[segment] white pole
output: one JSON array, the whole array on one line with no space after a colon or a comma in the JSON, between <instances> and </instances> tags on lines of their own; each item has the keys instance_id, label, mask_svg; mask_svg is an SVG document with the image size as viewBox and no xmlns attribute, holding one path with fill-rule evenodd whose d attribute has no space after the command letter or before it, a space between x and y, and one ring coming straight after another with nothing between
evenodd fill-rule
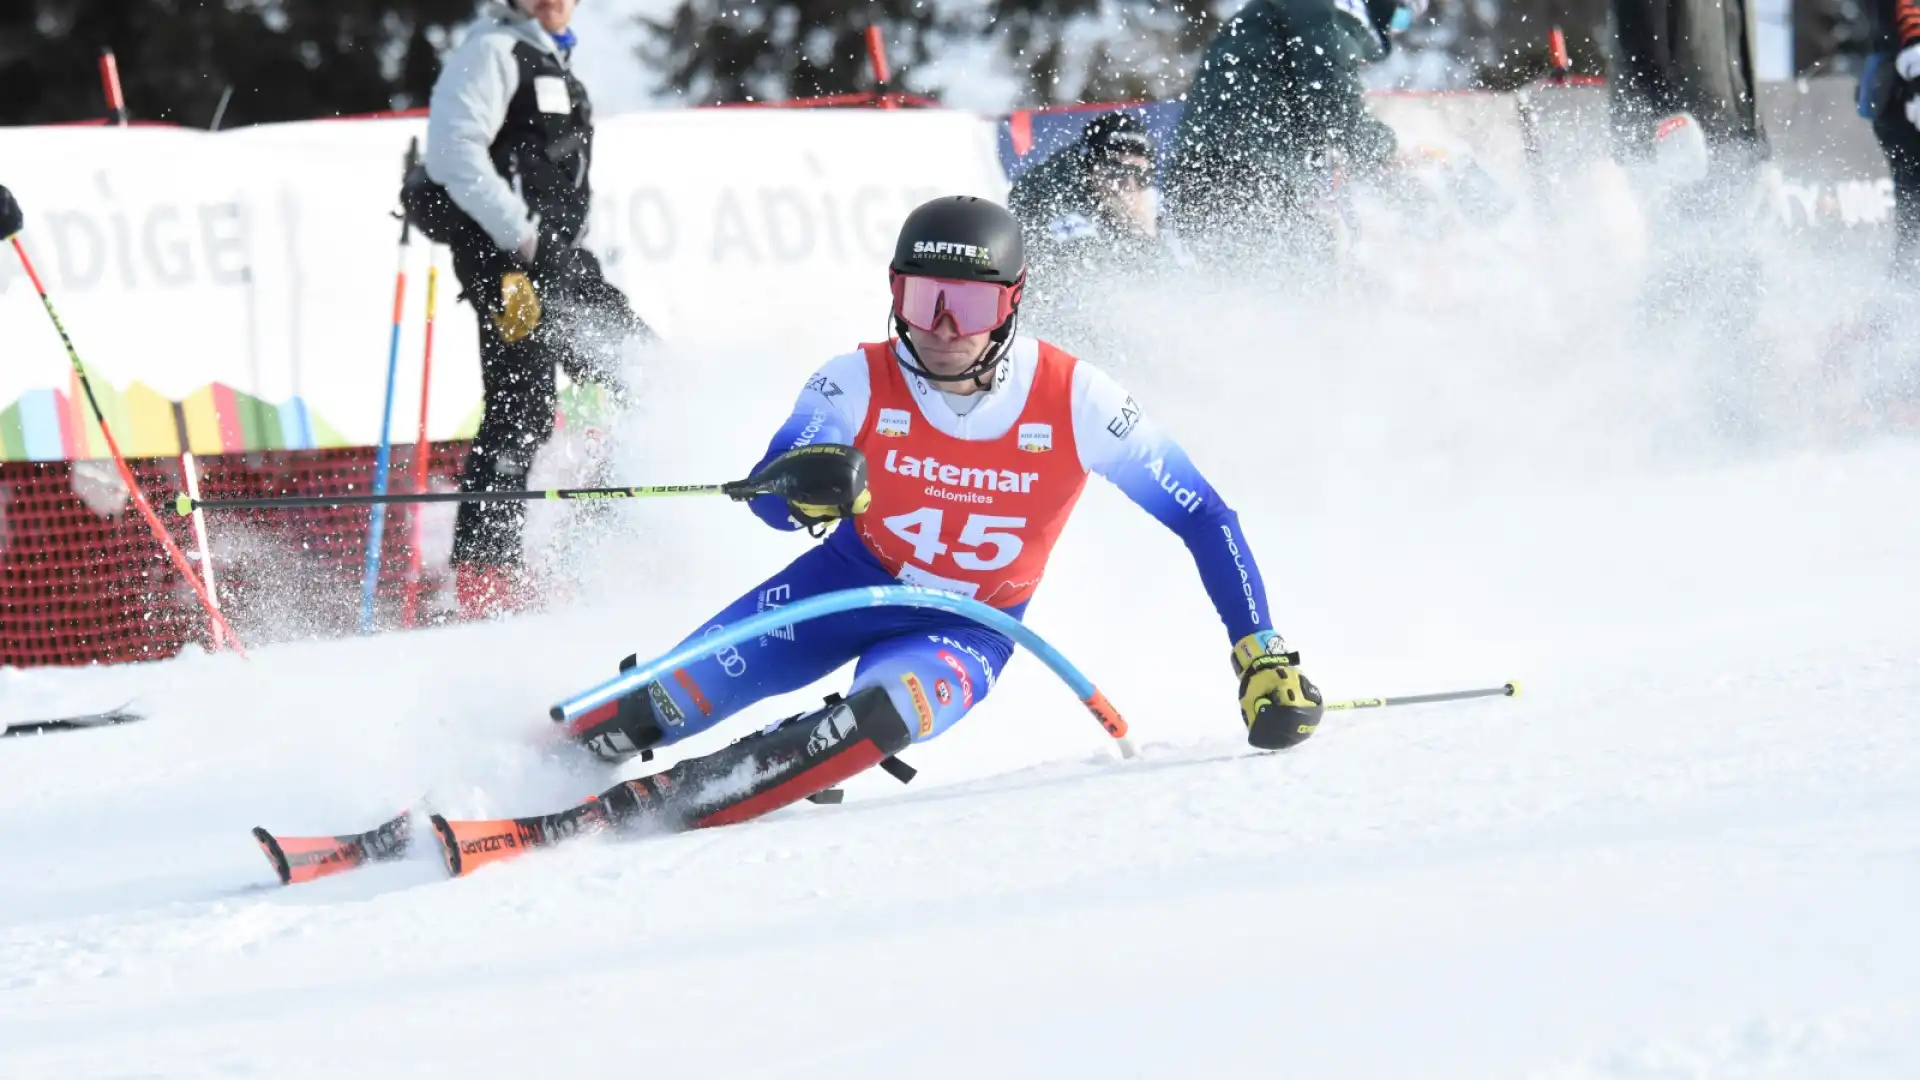
<instances>
[{"instance_id":1,"label":"white pole","mask_svg":"<svg viewBox=\"0 0 1920 1080\"><path fill-rule=\"evenodd\" d=\"M211 559L203 511L196 507L192 515L192 521L204 583L213 608L218 612L220 605L215 579L213 560ZM200 497L196 463L191 452L183 452L181 460L188 495L197 503ZM213 650L218 651L225 647L224 634L220 624L217 620L213 628Z\"/></svg>"}]
</instances>

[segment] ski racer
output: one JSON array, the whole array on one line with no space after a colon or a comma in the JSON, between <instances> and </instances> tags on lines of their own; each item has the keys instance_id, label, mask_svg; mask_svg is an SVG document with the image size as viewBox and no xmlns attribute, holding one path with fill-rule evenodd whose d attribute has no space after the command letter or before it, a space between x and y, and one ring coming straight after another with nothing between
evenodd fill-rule
<instances>
[{"instance_id":1,"label":"ski racer","mask_svg":"<svg viewBox=\"0 0 1920 1080\"><path fill-rule=\"evenodd\" d=\"M965 595L1020 618L1041 580L1051 549L1092 471L1103 476L1184 541L1228 635L1248 742L1262 750L1291 747L1314 733L1322 699L1273 625L1263 582L1236 515L1185 455L1108 375L1043 341L1017 333L1026 271L1020 225L1008 210L984 199L948 196L914 209L899 233L891 270L895 338L832 359L812 374L754 474L751 510L773 529L826 532L826 540L739 597L688 636L690 642L761 611L837 590L904 583ZM648 811L687 826L742 820L812 795L952 726L988 696L1014 649L1010 638L954 614L879 606L819 618L716 652L572 719L567 732L607 762L619 763L702 732L761 699L801 688L851 661L857 666L847 698L606 793L592 810L621 820ZM571 811L550 820L549 831L578 819Z\"/></svg>"},{"instance_id":2,"label":"ski racer","mask_svg":"<svg viewBox=\"0 0 1920 1080\"><path fill-rule=\"evenodd\" d=\"M1860 96L1863 113L1867 114L1892 172L1894 208L1894 279L1910 288L1920 283L1920 3L1915 0L1876 0L1875 52L1863 74Z\"/></svg>"}]
</instances>

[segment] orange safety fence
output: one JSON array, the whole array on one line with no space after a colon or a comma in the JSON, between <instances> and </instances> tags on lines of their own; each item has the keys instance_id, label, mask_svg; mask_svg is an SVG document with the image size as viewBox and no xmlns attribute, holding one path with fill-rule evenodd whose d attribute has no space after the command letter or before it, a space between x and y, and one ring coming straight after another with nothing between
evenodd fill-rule
<instances>
[{"instance_id":1,"label":"orange safety fence","mask_svg":"<svg viewBox=\"0 0 1920 1080\"><path fill-rule=\"evenodd\" d=\"M207 647L207 621L190 588L134 508L114 464L108 461L0 462L0 666L75 665L153 660L176 655L189 641ZM250 640L352 633L357 619L369 513L366 507L221 512L207 519L223 610ZM369 492L376 450L370 447L231 454L199 458L201 492L207 499ZM185 484L178 457L129 460L134 477L178 543L191 550L191 520L168 511ZM384 538L382 565L404 569L426 507L411 506ZM451 487L467 448L464 442L433 443L428 471L440 483ZM379 593L382 625L395 625L409 574L400 570L383 576ZM401 446L395 455L409 462L412 446Z\"/></svg>"}]
</instances>

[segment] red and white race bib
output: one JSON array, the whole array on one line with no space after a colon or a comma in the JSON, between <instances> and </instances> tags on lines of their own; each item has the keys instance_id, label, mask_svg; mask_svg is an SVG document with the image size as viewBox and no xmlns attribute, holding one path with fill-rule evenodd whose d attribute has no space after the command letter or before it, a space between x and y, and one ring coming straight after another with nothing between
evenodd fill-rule
<instances>
[{"instance_id":1,"label":"red and white race bib","mask_svg":"<svg viewBox=\"0 0 1920 1080\"><path fill-rule=\"evenodd\" d=\"M1026 601L1038 586L1051 550L1087 482L1073 434L1072 391L1075 357L1041 342L1037 369L1017 422L1000 438L967 441L938 431L923 415L890 343L864 344L872 395L855 445L868 458L871 506L858 520L861 540L901 582L961 594L1003 609Z\"/></svg>"}]
</instances>

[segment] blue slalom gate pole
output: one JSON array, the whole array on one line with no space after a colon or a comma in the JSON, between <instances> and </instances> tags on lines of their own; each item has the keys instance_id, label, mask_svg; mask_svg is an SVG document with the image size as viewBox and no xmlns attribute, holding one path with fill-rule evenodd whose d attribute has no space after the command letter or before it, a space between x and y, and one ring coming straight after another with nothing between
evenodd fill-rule
<instances>
[{"instance_id":1,"label":"blue slalom gate pole","mask_svg":"<svg viewBox=\"0 0 1920 1080\"><path fill-rule=\"evenodd\" d=\"M623 697L681 666L775 629L850 610L871 607L909 607L939 610L956 614L1002 633L1034 654L1065 683L1116 741L1123 756L1134 757L1126 722L1091 681L1034 630L1005 613L973 599L913 586L881 586L838 591L762 612L726 627L722 632L696 640L650 662L623 671L619 676L553 707L549 712L554 721L583 729L609 716Z\"/></svg>"},{"instance_id":2,"label":"blue slalom gate pole","mask_svg":"<svg viewBox=\"0 0 1920 1080\"><path fill-rule=\"evenodd\" d=\"M380 439L377 452L372 493L379 496L387 493L391 455L391 426L404 305L407 257L410 245L410 223L403 213L393 307L393 313ZM377 504L372 508L366 552L359 631L363 634L372 633L386 514L386 504ZM418 154L418 142L416 138L410 142L407 161L409 171Z\"/></svg>"}]
</instances>

